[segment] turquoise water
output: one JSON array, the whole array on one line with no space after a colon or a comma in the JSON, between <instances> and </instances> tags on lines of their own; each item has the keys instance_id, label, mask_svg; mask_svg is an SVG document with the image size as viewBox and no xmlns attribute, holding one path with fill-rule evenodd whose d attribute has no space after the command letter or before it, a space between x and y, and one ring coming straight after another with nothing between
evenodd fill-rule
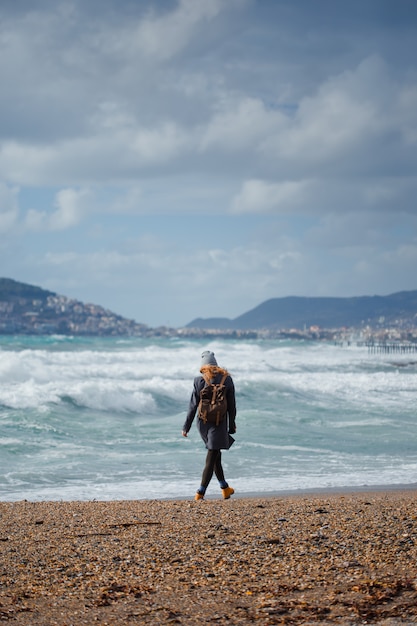
<instances>
[{"instance_id":1,"label":"turquoise water","mask_svg":"<svg viewBox=\"0 0 417 626\"><path fill-rule=\"evenodd\" d=\"M235 381L238 408L236 444L223 456L227 479L240 494L277 492L283 490L408 483L416 483L417 469L417 365L407 356L368 355L366 348L335 346L323 343L225 340L221 341L120 339L49 337L0 337L0 496L2 500L136 499L192 496L199 483L206 452L194 425L187 440L180 435L202 349L214 349L219 363L229 369ZM218 487L214 479L207 495L217 495Z\"/></svg>"}]
</instances>

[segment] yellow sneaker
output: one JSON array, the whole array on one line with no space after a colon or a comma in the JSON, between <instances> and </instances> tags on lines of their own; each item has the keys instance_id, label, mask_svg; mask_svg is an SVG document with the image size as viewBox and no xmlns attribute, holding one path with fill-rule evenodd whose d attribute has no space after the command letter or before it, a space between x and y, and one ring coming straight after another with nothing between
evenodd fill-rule
<instances>
[{"instance_id":1,"label":"yellow sneaker","mask_svg":"<svg viewBox=\"0 0 417 626\"><path fill-rule=\"evenodd\" d=\"M234 489L230 487L225 487L227 488L222 489L223 498L225 499L229 499L232 494L234 494Z\"/></svg>"},{"instance_id":2,"label":"yellow sneaker","mask_svg":"<svg viewBox=\"0 0 417 626\"><path fill-rule=\"evenodd\" d=\"M199 500L203 500L204 499L204 495L198 492L197 492L194 499L197 501Z\"/></svg>"}]
</instances>

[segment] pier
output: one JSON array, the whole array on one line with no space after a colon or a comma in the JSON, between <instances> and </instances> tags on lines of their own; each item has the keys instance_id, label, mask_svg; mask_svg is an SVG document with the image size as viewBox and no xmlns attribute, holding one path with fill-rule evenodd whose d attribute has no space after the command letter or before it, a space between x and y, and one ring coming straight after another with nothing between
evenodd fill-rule
<instances>
[{"instance_id":1,"label":"pier","mask_svg":"<svg viewBox=\"0 0 417 626\"><path fill-rule=\"evenodd\" d=\"M390 354L399 353L404 354L417 353L417 343L399 343L395 342L387 343L382 343L368 342L364 344L366 345L369 353L383 353Z\"/></svg>"}]
</instances>

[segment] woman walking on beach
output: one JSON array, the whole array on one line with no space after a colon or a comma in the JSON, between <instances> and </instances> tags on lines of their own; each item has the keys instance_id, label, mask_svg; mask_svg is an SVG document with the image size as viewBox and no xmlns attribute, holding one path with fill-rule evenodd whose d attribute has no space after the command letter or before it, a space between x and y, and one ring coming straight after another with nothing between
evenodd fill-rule
<instances>
[{"instance_id":1,"label":"woman walking on beach","mask_svg":"<svg viewBox=\"0 0 417 626\"><path fill-rule=\"evenodd\" d=\"M194 385L185 422L181 434L186 437L191 427L197 411L199 415L197 426L202 439L207 449L206 463L203 472L200 486L195 495L195 500L202 500L214 473L218 479L224 500L228 499L234 493L234 489L229 486L225 478L221 460L221 450L230 448L234 440L230 435L236 432L235 420L236 416L235 390L233 381L227 370L219 367L213 352L206 351L202 353L200 370L201 374L194 379ZM224 394L224 408L220 408L217 417L208 416L210 409L204 409L204 398L208 392L212 395L213 403L215 390L212 385L220 386L220 395Z\"/></svg>"}]
</instances>

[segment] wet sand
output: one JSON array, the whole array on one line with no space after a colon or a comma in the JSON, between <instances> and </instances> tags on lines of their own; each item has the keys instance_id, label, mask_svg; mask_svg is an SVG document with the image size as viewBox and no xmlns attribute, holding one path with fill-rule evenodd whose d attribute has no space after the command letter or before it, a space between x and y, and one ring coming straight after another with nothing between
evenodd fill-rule
<instances>
[{"instance_id":1,"label":"wet sand","mask_svg":"<svg viewBox=\"0 0 417 626\"><path fill-rule=\"evenodd\" d=\"M30 502L0 503L0 621L18 625L147 624L226 624L230 625L249 624L377 624L389 626L417 623L417 490L397 490L310 494L192 501Z\"/></svg>"}]
</instances>

